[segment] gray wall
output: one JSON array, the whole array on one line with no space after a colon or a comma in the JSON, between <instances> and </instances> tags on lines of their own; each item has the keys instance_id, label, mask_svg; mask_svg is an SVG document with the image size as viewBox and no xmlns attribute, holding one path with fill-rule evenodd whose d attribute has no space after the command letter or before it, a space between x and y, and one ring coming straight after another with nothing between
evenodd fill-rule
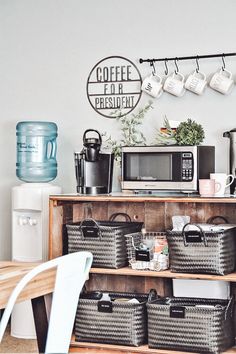
<instances>
[{"instance_id":1,"label":"gray wall","mask_svg":"<svg viewBox=\"0 0 236 354\"><path fill-rule=\"evenodd\" d=\"M73 151L81 148L81 138L84 130L91 127L112 133L114 137L118 134L116 121L99 116L91 107L86 97L86 81L91 68L100 60L109 55L120 55L128 58L137 64L143 77L151 71L147 64L138 65L138 58L178 56L227 52L235 51L236 27L235 17L236 7L236 0L177 0L121 0L117 1L107 0L34 0L0 0L0 148L0 182L0 259L7 259L10 255L10 247L11 187L20 183L15 176L15 126L18 121L27 120L50 120L56 122L59 128L58 149L58 160L59 166L58 177L54 183L61 185L65 192L75 192L75 182L73 160ZM188 91L183 98L176 98L166 93L158 100L154 101L154 109L146 116L144 130L148 138L153 141L156 128L160 127L164 115L173 120L184 120L189 117L195 119L204 126L206 133L205 143L216 145L216 164L218 173L228 170L227 140L222 138L223 131L236 127L236 88L230 96L224 96L208 88L203 97L198 97ZM200 60L200 67L208 76L222 66L221 59ZM186 75L195 69L195 60L179 63L180 70ZM236 75L236 56L226 59L226 67ZM144 93L138 107L142 107L150 98ZM164 68L162 64L157 66L159 73L163 74Z\"/></svg>"}]
</instances>

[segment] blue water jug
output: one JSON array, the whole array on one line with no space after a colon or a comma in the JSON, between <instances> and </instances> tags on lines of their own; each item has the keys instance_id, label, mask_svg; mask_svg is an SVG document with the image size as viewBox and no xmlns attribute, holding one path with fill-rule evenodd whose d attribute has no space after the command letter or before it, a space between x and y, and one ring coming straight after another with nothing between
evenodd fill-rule
<instances>
[{"instance_id":1,"label":"blue water jug","mask_svg":"<svg viewBox=\"0 0 236 354\"><path fill-rule=\"evenodd\" d=\"M16 174L19 179L26 182L32 182L39 183L52 181L57 175L57 171L56 150L57 126L54 122L34 121L24 121L18 123L16 127L17 145L17 151Z\"/></svg>"}]
</instances>

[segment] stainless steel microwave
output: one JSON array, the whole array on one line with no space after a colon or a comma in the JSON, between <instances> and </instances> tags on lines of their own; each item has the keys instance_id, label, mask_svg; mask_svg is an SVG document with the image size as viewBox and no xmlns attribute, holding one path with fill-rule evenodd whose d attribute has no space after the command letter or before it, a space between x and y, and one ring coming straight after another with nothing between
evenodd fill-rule
<instances>
[{"instance_id":1,"label":"stainless steel microwave","mask_svg":"<svg viewBox=\"0 0 236 354\"><path fill-rule=\"evenodd\" d=\"M193 193L198 191L198 180L202 178L209 178L211 173L215 172L215 146L132 146L132 147L122 147L122 190L133 190L137 192L148 191L168 191Z\"/></svg>"}]
</instances>

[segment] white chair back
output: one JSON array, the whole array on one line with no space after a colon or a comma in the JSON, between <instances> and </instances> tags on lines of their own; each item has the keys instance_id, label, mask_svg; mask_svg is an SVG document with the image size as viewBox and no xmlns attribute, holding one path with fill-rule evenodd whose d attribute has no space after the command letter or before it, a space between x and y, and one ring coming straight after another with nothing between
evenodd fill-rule
<instances>
[{"instance_id":1,"label":"white chair back","mask_svg":"<svg viewBox=\"0 0 236 354\"><path fill-rule=\"evenodd\" d=\"M68 353L75 316L80 293L89 273L92 263L93 255L89 252L76 252L48 261L37 266L24 276L19 282L13 291L9 299L0 323L0 343L4 333L14 305L18 296L22 290L35 276L44 271L52 268L57 267L55 286L53 294L46 344L45 353Z\"/></svg>"}]
</instances>

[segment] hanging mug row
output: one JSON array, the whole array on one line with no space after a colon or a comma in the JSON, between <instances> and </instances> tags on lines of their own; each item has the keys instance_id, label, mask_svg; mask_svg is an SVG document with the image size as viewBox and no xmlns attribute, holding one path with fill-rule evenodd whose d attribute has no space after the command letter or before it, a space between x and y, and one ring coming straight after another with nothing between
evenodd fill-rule
<instances>
[{"instance_id":1,"label":"hanging mug row","mask_svg":"<svg viewBox=\"0 0 236 354\"><path fill-rule=\"evenodd\" d=\"M165 80L160 76L154 72L150 75L144 79L141 87L142 91L143 91L155 98L159 98L162 94L164 90L165 91L175 96L180 97L184 95L187 89L188 90L198 95L202 95L203 94L208 83L207 79L205 74L196 69L188 76L186 80L183 74L176 70L169 76ZM231 72L222 67L222 68L215 73L212 77L208 85L213 89L225 95L229 94L234 88L234 83L233 76Z\"/></svg>"}]
</instances>

